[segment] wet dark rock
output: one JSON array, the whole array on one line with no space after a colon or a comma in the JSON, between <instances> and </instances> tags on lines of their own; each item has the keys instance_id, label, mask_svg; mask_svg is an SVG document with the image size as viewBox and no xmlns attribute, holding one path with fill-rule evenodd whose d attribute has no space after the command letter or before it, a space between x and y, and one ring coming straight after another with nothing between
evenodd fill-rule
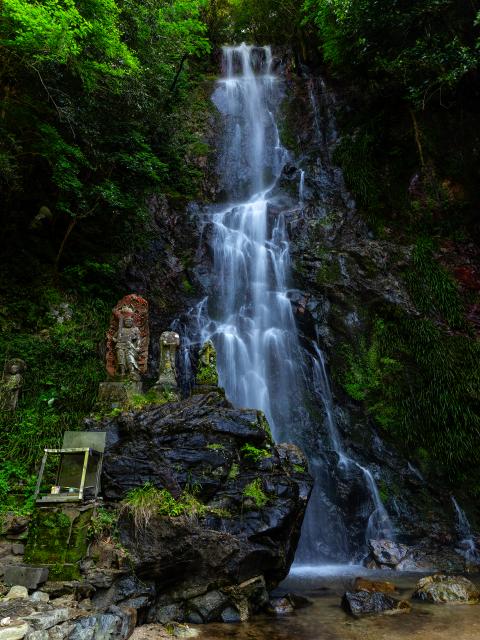
<instances>
[{"instance_id":1,"label":"wet dark rock","mask_svg":"<svg viewBox=\"0 0 480 640\"><path fill-rule=\"evenodd\" d=\"M309 598L293 593L288 593L283 596L271 597L265 609L265 611L271 615L280 615L278 616L293 614L295 610L304 608L311 606L312 602Z\"/></svg>"},{"instance_id":2,"label":"wet dark rock","mask_svg":"<svg viewBox=\"0 0 480 640\"><path fill-rule=\"evenodd\" d=\"M342 599L342 606L345 611L355 617L374 614L388 614L405 613L410 611L410 604L404 601L399 601L384 593L379 592L361 591L356 592L346 592Z\"/></svg>"},{"instance_id":3,"label":"wet dark rock","mask_svg":"<svg viewBox=\"0 0 480 640\"><path fill-rule=\"evenodd\" d=\"M280 616L285 615L289 615L294 613L295 608L294 606L288 597L279 597L277 598L271 598L267 607L266 610L270 615L275 615Z\"/></svg>"},{"instance_id":4,"label":"wet dark rock","mask_svg":"<svg viewBox=\"0 0 480 640\"><path fill-rule=\"evenodd\" d=\"M455 604L478 604L480 601L480 593L477 587L469 580L462 576L449 576L442 574L437 574L425 577L419 580L413 593L412 598L421 600L435 604L444 604L448 603Z\"/></svg>"},{"instance_id":5,"label":"wet dark rock","mask_svg":"<svg viewBox=\"0 0 480 640\"><path fill-rule=\"evenodd\" d=\"M220 620L247 619L252 612L262 608L268 600L266 589L276 586L287 574L293 559L312 483L304 455L296 446L289 444L274 446L263 414L253 410L233 408L220 392L192 396L186 401L156 406L106 419L95 427L108 432L102 480L104 498L119 501L132 489L149 483L161 489L166 488L177 498L185 488L195 487L195 497L207 507L201 515L185 514L175 518L154 516L148 526L136 528L133 520L125 511L121 514L118 525L121 543L126 549L135 576L116 577L108 589L99 588L92 599L93 605L102 610L110 604L127 603L139 609L149 607L148 620L164 622L168 619L193 622ZM261 493L261 501L244 495L245 487L256 484ZM259 459L251 459L242 449L246 444L260 452Z\"/></svg>"},{"instance_id":6,"label":"wet dark rock","mask_svg":"<svg viewBox=\"0 0 480 640\"><path fill-rule=\"evenodd\" d=\"M109 606L118 605L133 607L136 609L141 609L149 605L153 602L156 593L155 586L152 580L145 579L141 580L134 575L128 575L118 579L106 590L99 590L92 596L92 603L95 608L99 610L106 610Z\"/></svg>"},{"instance_id":7,"label":"wet dark rock","mask_svg":"<svg viewBox=\"0 0 480 640\"><path fill-rule=\"evenodd\" d=\"M290 131L297 144L275 188L275 213L282 212L288 224L294 288L290 295L302 345L307 354L312 354L314 342L322 349L332 388L336 422L346 454L369 469L377 482L381 481L382 499L395 528L397 539L411 547L410 553L395 565L401 571L439 566L444 570L456 570L462 563L461 554L454 554L455 520L444 499L443 489L417 474L387 430L378 429L362 403L354 401L339 382L346 368L345 346L350 344L355 354L360 340L368 340L375 317L418 317L418 311L409 296L404 276L412 261L412 247L401 243L391 229L384 228L381 236L370 229L355 205L345 185L341 170L335 163L335 150L340 140L334 117L345 105L336 91L314 72L304 66L302 74L288 81L282 126ZM360 470L339 466L334 454L317 445L331 440L324 421L320 420L317 432L302 434L303 446L316 466L314 473L321 488L315 490L326 517L317 546L326 561L345 561L365 554L365 532L373 506ZM478 288L472 249L455 247L443 253L442 261L462 287L472 291ZM411 197L419 197L420 175L411 184ZM298 189L302 170L304 174L304 199L300 202ZM345 523L344 535L339 531L338 522ZM282 206L284 199L295 200L293 204ZM320 414L323 409L320 400L316 408ZM384 563L375 561L372 566L378 568ZM480 314L473 308L472 317ZM313 385L310 394L315 397Z\"/></svg>"}]
</instances>

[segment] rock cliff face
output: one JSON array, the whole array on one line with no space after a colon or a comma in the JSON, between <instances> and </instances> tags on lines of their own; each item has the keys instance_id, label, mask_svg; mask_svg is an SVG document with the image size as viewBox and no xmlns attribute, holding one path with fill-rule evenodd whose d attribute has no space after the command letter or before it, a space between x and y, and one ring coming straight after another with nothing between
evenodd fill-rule
<instances>
[{"instance_id":1,"label":"rock cliff face","mask_svg":"<svg viewBox=\"0 0 480 640\"><path fill-rule=\"evenodd\" d=\"M118 504L130 491L146 485L167 490L178 499L187 490L194 498L194 507L175 517L154 515L140 525L128 510L121 510L118 526L120 542L127 552L133 572L141 582L152 585L148 593L129 594L129 600L142 597L141 608L148 611L148 619L162 622L173 620L194 622L244 619L268 601L267 589L274 587L286 576L293 560L312 483L303 454L295 445L274 445L264 417L260 412L233 408L219 390L205 394L197 394L185 401L157 406L107 419L94 427L108 432L103 475L103 496L110 505ZM117 602L118 585L114 582L108 593L100 592L96 597L102 609Z\"/></svg>"}]
</instances>

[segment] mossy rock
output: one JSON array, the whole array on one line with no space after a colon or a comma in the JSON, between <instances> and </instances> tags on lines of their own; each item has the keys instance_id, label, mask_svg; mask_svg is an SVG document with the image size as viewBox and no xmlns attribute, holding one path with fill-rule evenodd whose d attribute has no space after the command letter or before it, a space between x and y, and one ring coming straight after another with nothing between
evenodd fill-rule
<instances>
[{"instance_id":1,"label":"mossy rock","mask_svg":"<svg viewBox=\"0 0 480 640\"><path fill-rule=\"evenodd\" d=\"M37 509L33 515L29 531L25 552L25 562L33 565L48 566L52 577L58 580L68 580L80 578L79 565L80 561L86 556L88 545L88 532L93 510L92 508L81 509L70 506L66 507L58 507Z\"/></svg>"}]
</instances>

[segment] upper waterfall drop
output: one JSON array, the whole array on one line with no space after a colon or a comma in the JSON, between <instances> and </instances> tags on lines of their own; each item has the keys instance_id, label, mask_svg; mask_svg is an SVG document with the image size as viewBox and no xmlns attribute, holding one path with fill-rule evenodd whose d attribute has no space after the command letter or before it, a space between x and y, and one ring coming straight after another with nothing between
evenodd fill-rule
<instances>
[{"instance_id":1,"label":"upper waterfall drop","mask_svg":"<svg viewBox=\"0 0 480 640\"><path fill-rule=\"evenodd\" d=\"M209 297L206 322L201 329L202 339L212 338L217 346L219 375L228 397L237 405L258 408L265 412L276 439L288 439L292 417L292 402L299 391L295 382L301 377L298 365L300 358L294 318L288 297L289 275L288 239L283 214L273 219L268 213L268 193L275 183L287 157L286 151L280 144L275 114L281 97L278 80L272 73L272 55L270 47L254 47L243 44L237 47L224 47L224 76L220 81L212 98L226 121L219 165L220 179L228 204L225 208L212 214L213 232L213 277L216 291Z\"/></svg>"}]
</instances>

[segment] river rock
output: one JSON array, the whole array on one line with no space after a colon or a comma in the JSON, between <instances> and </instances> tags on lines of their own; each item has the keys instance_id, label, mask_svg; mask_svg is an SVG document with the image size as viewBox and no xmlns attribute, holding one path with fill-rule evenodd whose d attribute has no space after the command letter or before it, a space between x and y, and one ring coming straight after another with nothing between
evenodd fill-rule
<instances>
[{"instance_id":1,"label":"river rock","mask_svg":"<svg viewBox=\"0 0 480 640\"><path fill-rule=\"evenodd\" d=\"M373 581L363 577L357 577L354 582L354 591L382 592L380 593L395 592L396 588L392 582L384 581Z\"/></svg>"},{"instance_id":2,"label":"river rock","mask_svg":"<svg viewBox=\"0 0 480 640\"><path fill-rule=\"evenodd\" d=\"M278 616L286 615L290 615L294 613L295 609L293 604L287 596L283 596L285 597L271 598L266 609L267 613Z\"/></svg>"},{"instance_id":3,"label":"river rock","mask_svg":"<svg viewBox=\"0 0 480 640\"><path fill-rule=\"evenodd\" d=\"M51 628L66 621L72 617L73 612L67 608L52 608L51 610L47 611L33 613L25 617L25 620L32 626L34 630L46 630Z\"/></svg>"},{"instance_id":4,"label":"river rock","mask_svg":"<svg viewBox=\"0 0 480 640\"><path fill-rule=\"evenodd\" d=\"M0 627L0 640L20 640L25 637L28 631L28 624L21 620L11 620L10 623Z\"/></svg>"},{"instance_id":5,"label":"river rock","mask_svg":"<svg viewBox=\"0 0 480 640\"><path fill-rule=\"evenodd\" d=\"M25 640L61 640L61 639L49 634L49 632L45 630L35 630L33 631L29 631L25 637Z\"/></svg>"},{"instance_id":6,"label":"river rock","mask_svg":"<svg viewBox=\"0 0 480 640\"><path fill-rule=\"evenodd\" d=\"M403 544L396 543L390 540L380 539L375 540L371 538L368 543L369 544L369 548L374 559L379 565L386 565L390 567L394 567L400 563L406 556L409 551L409 547Z\"/></svg>"},{"instance_id":7,"label":"river rock","mask_svg":"<svg viewBox=\"0 0 480 640\"><path fill-rule=\"evenodd\" d=\"M409 612L411 608L409 603L404 601L399 601L384 593L364 591L346 592L342 599L342 608L348 613L356 617L373 614L393 614Z\"/></svg>"},{"instance_id":8,"label":"river rock","mask_svg":"<svg viewBox=\"0 0 480 640\"><path fill-rule=\"evenodd\" d=\"M28 589L25 587L20 585L16 585L11 587L11 588L7 594L4 598L5 601L10 600L28 598Z\"/></svg>"},{"instance_id":9,"label":"river rock","mask_svg":"<svg viewBox=\"0 0 480 640\"><path fill-rule=\"evenodd\" d=\"M37 589L39 586L47 581L49 572L48 568L24 565L11 565L6 567L5 572L4 580L7 585L20 585L28 589Z\"/></svg>"},{"instance_id":10,"label":"river rock","mask_svg":"<svg viewBox=\"0 0 480 640\"><path fill-rule=\"evenodd\" d=\"M30 596L30 600L33 602L40 602L45 603L49 602L50 598L49 594L41 591L34 591Z\"/></svg>"},{"instance_id":11,"label":"river rock","mask_svg":"<svg viewBox=\"0 0 480 640\"><path fill-rule=\"evenodd\" d=\"M476 604L480 602L480 593L476 586L468 579L462 576L449 576L442 574L437 574L425 577L419 580L413 593L412 598L421 600L435 604L442 604L446 603L455 604Z\"/></svg>"}]
</instances>

